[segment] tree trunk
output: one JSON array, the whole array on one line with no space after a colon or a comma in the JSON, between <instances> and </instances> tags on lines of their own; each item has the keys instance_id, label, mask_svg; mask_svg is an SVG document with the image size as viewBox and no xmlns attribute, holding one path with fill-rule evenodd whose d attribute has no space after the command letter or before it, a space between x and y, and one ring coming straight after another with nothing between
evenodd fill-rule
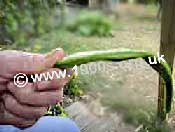
<instances>
[{"instance_id":1,"label":"tree trunk","mask_svg":"<svg viewBox=\"0 0 175 132\"><path fill-rule=\"evenodd\" d=\"M173 64L175 53L175 5L175 0L163 0L162 11L162 16L161 33L161 41L160 50L160 54L165 55L165 58L169 65L170 65L172 71L173 69ZM163 108L165 108L165 103L160 103L162 102L161 99L163 99L165 96L164 97L165 91L160 89L162 88L160 87L164 87L164 83L160 76L159 79L159 90L158 107L158 117L160 117L160 120L161 122L166 120L166 114Z\"/></svg>"}]
</instances>

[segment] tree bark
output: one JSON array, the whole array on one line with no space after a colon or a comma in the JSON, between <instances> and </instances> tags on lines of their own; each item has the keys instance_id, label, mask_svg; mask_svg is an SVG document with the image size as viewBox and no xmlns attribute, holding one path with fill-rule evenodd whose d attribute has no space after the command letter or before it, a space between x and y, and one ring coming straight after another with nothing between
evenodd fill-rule
<instances>
[{"instance_id":1,"label":"tree bark","mask_svg":"<svg viewBox=\"0 0 175 132\"><path fill-rule=\"evenodd\" d=\"M175 0L163 0L162 7L161 31L161 41L160 50L160 54L165 55L165 58L169 65L170 65L172 71L173 69L173 65L175 53ZM165 121L166 117L166 114L164 110L165 103L161 103L161 101L159 101L165 97L164 95L166 91L162 90L161 91L161 87L165 87L165 85L160 76L159 78L159 89L158 106L158 117L160 117L160 121ZM162 114L163 113L165 114Z\"/></svg>"}]
</instances>

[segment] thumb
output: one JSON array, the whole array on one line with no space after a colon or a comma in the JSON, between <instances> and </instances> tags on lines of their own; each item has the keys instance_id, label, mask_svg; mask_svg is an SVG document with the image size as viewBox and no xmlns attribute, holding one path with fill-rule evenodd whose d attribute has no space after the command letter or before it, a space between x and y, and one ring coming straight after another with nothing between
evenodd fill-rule
<instances>
[{"instance_id":1,"label":"thumb","mask_svg":"<svg viewBox=\"0 0 175 132\"><path fill-rule=\"evenodd\" d=\"M13 51L5 51L4 54L4 58L6 58L4 62L0 60L0 62L2 62L7 65L2 65L5 67L2 67L4 74L9 78L14 75L20 73L30 74L39 73L49 68L53 67L56 62L64 57L64 53L63 49L59 48L57 48L48 53L43 55L44 54L37 54L25 52ZM2 56L1 58L3 58Z\"/></svg>"},{"instance_id":2,"label":"thumb","mask_svg":"<svg viewBox=\"0 0 175 132\"><path fill-rule=\"evenodd\" d=\"M64 53L63 49L59 48L58 48L56 49L55 49L50 52L46 54L44 58L45 58L45 66L46 68L50 68L54 66L54 65L57 61L62 59L64 57Z\"/></svg>"}]
</instances>

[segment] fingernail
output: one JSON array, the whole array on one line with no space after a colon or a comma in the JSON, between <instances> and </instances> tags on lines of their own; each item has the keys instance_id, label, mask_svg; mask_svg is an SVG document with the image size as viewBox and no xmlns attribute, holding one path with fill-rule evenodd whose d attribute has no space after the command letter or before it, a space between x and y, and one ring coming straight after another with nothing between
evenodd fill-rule
<instances>
[{"instance_id":1,"label":"fingernail","mask_svg":"<svg viewBox=\"0 0 175 132\"><path fill-rule=\"evenodd\" d=\"M64 52L62 48L58 48L54 49L51 53L54 57L55 55L54 59L55 58L58 60L63 58L64 56Z\"/></svg>"},{"instance_id":2,"label":"fingernail","mask_svg":"<svg viewBox=\"0 0 175 132\"><path fill-rule=\"evenodd\" d=\"M46 67L52 67L56 62L58 60L62 59L64 57L64 53L63 49L59 48L52 50L51 52L47 53L45 57L46 61L45 60Z\"/></svg>"},{"instance_id":3,"label":"fingernail","mask_svg":"<svg viewBox=\"0 0 175 132\"><path fill-rule=\"evenodd\" d=\"M54 49L57 51L64 50L62 48L58 48Z\"/></svg>"}]
</instances>

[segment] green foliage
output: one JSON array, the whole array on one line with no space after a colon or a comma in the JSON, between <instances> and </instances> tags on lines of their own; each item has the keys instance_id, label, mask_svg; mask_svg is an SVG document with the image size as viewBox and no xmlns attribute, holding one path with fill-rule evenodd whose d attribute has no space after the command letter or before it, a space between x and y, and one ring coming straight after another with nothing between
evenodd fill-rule
<instances>
[{"instance_id":1,"label":"green foliage","mask_svg":"<svg viewBox=\"0 0 175 132\"><path fill-rule=\"evenodd\" d=\"M64 90L66 91L64 93L68 95L79 96L83 95L83 92L81 88L80 89L75 78L72 78Z\"/></svg>"},{"instance_id":2,"label":"green foliage","mask_svg":"<svg viewBox=\"0 0 175 132\"><path fill-rule=\"evenodd\" d=\"M77 32L77 33L82 35L85 36L90 36L94 35L101 36L107 36L111 35L112 25L112 24L109 18L103 14L99 12L86 11L82 11L75 19L73 22L68 25L68 29L73 32Z\"/></svg>"},{"instance_id":3,"label":"green foliage","mask_svg":"<svg viewBox=\"0 0 175 132\"><path fill-rule=\"evenodd\" d=\"M50 107L45 115L46 116L60 116L65 117L69 115L65 112L65 111L63 107L59 104L51 106Z\"/></svg>"},{"instance_id":4,"label":"green foliage","mask_svg":"<svg viewBox=\"0 0 175 132\"><path fill-rule=\"evenodd\" d=\"M37 36L41 34L49 31L52 26L53 25L49 24L50 17L53 10L56 5L56 0L32 0L22 1L4 0L0 0L0 9L1 11L0 16L2 21L1 24L5 27L5 31L12 37L16 44L18 44L23 45L27 43L27 41L29 38Z\"/></svg>"}]
</instances>

